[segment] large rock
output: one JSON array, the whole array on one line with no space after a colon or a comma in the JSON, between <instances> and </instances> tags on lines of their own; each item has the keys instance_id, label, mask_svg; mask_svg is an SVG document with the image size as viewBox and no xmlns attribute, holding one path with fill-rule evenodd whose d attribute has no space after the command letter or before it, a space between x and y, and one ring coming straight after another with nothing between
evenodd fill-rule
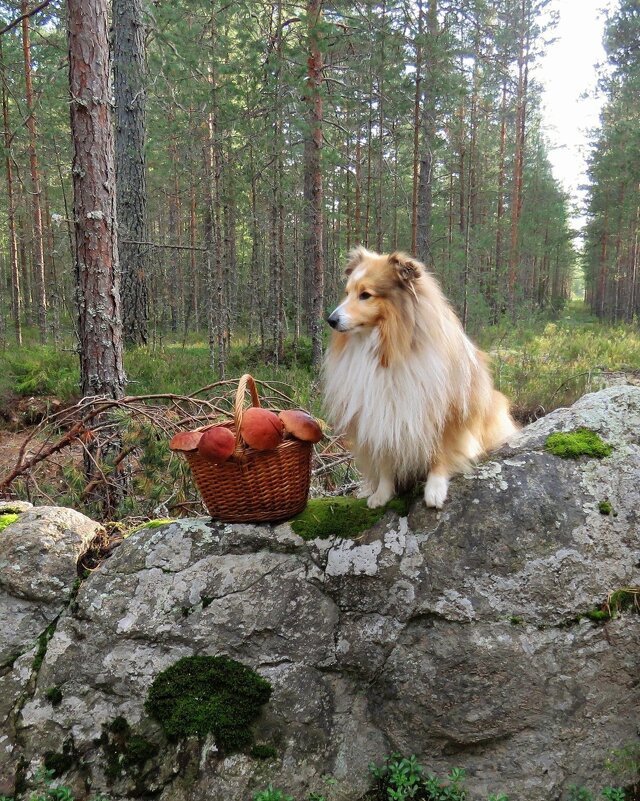
<instances>
[{"instance_id":1,"label":"large rock","mask_svg":"<svg viewBox=\"0 0 640 801\"><path fill-rule=\"evenodd\" d=\"M339 780L332 797L358 800L368 788L367 764L395 751L417 755L432 771L443 773L456 765L468 769L470 797L480 799L500 791L523 801L558 800L571 782L599 788L614 781L604 768L609 751L637 741L640 698L640 616L629 610L602 625L585 616L618 588L640 585L640 388L615 387L583 398L569 410L559 410L525 429L498 455L452 483L450 499L440 514L417 503L405 519L389 513L375 528L353 541L333 539L304 543L286 526L220 525L201 518L134 533L81 587L74 606L61 615L35 682L25 697L20 658L3 679L14 697L12 750L0 751L4 771L31 775L47 751L70 756L65 779L80 799L101 790L113 798L141 799L152 794L164 801L248 801L269 782L303 799L313 790L324 793L323 774ZM257 741L275 745L278 757L267 762L239 754L222 759L211 740L168 743L143 706L153 677L183 656L225 654L254 668L273 683L274 692L255 729ZM109 776L105 731L121 715L134 733L159 747L158 755L117 777ZM565 461L543 451L547 434L588 425L614 447L610 458ZM30 557L16 555L25 576L34 569ZM61 691L61 702L53 707L46 694L53 686ZM613 514L601 514L598 503L609 501Z\"/></svg>"},{"instance_id":2,"label":"large rock","mask_svg":"<svg viewBox=\"0 0 640 801\"><path fill-rule=\"evenodd\" d=\"M33 673L33 663L40 649L42 653L56 621L67 606L78 581L78 562L102 526L72 509L53 507L31 508L31 504L4 501L0 506L0 513L19 512L19 518L0 532L0 793L8 793L14 782L15 730L14 723L20 704Z\"/></svg>"}]
</instances>

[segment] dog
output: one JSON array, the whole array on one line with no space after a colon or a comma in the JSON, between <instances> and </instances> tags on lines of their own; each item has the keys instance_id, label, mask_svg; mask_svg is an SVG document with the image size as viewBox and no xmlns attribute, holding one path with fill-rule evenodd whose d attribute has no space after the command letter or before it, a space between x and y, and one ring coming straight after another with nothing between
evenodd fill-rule
<instances>
[{"instance_id":1,"label":"dog","mask_svg":"<svg viewBox=\"0 0 640 801\"><path fill-rule=\"evenodd\" d=\"M502 445L517 429L506 397L494 389L487 358L467 337L460 322L436 281L419 261L404 253L378 254L359 245L348 254L346 296L326 320L334 330L323 366L325 408L334 428L345 433L364 481L358 497L366 497L369 508L384 506L396 492L426 478L424 497L427 507L443 508L451 476L465 470L481 455Z\"/></svg>"}]
</instances>

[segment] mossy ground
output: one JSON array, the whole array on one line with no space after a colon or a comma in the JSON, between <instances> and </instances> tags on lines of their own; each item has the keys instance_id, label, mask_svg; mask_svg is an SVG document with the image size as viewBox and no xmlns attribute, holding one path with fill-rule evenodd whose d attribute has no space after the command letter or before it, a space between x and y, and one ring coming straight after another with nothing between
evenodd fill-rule
<instances>
[{"instance_id":1,"label":"mossy ground","mask_svg":"<svg viewBox=\"0 0 640 801\"><path fill-rule=\"evenodd\" d=\"M18 518L19 514L9 512L0 514L0 531L4 530L7 526L15 522Z\"/></svg>"},{"instance_id":2,"label":"mossy ground","mask_svg":"<svg viewBox=\"0 0 640 801\"><path fill-rule=\"evenodd\" d=\"M395 498L383 507L376 509L368 509L366 500L347 497L310 499L304 510L290 521L291 528L305 540L324 539L333 536L352 538L375 525L387 511L392 510L401 515L406 515L414 495L410 494Z\"/></svg>"},{"instance_id":3,"label":"mossy ground","mask_svg":"<svg viewBox=\"0 0 640 801\"><path fill-rule=\"evenodd\" d=\"M161 724L168 738L173 741L190 736L203 737L209 733L213 735L217 746L226 753L238 751L252 744L251 726L260 713L261 708L269 699L272 689L268 681L246 666L228 657L194 656L182 658L157 676L150 688L145 706L146 711Z\"/></svg>"},{"instance_id":4,"label":"mossy ground","mask_svg":"<svg viewBox=\"0 0 640 801\"><path fill-rule=\"evenodd\" d=\"M545 449L554 455L567 459L576 459L583 455L594 458L603 458L609 456L613 450L611 446L603 442L597 433L587 428L579 428L574 431L563 433L559 432L549 435L545 443Z\"/></svg>"}]
</instances>

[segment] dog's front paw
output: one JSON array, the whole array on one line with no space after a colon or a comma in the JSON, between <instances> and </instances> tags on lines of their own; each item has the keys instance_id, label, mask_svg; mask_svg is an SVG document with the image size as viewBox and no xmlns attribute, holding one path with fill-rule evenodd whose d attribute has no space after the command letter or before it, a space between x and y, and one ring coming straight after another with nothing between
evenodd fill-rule
<instances>
[{"instance_id":1,"label":"dog's front paw","mask_svg":"<svg viewBox=\"0 0 640 801\"><path fill-rule=\"evenodd\" d=\"M442 508L447 496L449 481L445 476L439 475L429 475L425 487L424 494L425 506L438 509Z\"/></svg>"},{"instance_id":2,"label":"dog's front paw","mask_svg":"<svg viewBox=\"0 0 640 801\"><path fill-rule=\"evenodd\" d=\"M371 509L382 507L393 497L393 492L391 492L386 489L379 489L369 497L367 501L367 506Z\"/></svg>"},{"instance_id":3,"label":"dog's front paw","mask_svg":"<svg viewBox=\"0 0 640 801\"><path fill-rule=\"evenodd\" d=\"M373 491L369 483L365 481L360 486L356 493L356 498L361 499L367 498L371 495Z\"/></svg>"}]
</instances>

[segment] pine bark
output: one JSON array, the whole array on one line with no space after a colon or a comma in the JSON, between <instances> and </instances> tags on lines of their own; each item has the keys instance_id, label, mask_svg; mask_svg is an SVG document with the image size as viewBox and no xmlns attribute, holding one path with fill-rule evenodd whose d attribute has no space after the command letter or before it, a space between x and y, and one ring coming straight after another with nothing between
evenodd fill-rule
<instances>
[{"instance_id":1,"label":"pine bark","mask_svg":"<svg viewBox=\"0 0 640 801\"><path fill-rule=\"evenodd\" d=\"M422 140L420 148L419 182L418 186L416 247L418 257L426 263L432 260L431 250L432 242L433 172L434 164L433 151L436 135L436 99L435 94L437 66L437 61L438 11L437 0L429 0L427 11L427 36L429 44L424 53L424 76L421 83L421 124ZM420 5L419 12L423 11Z\"/></svg>"},{"instance_id":2,"label":"pine bark","mask_svg":"<svg viewBox=\"0 0 640 801\"><path fill-rule=\"evenodd\" d=\"M45 343L47 339L47 302L44 255L40 178L37 154L37 131L34 110L34 105L31 62L30 27L29 17L25 16L22 21L22 28L27 118L26 122L29 133L29 152L31 187L31 200L33 235L33 266L37 291L38 325L41 343ZM23 14L28 14L28 0L22 0L21 9Z\"/></svg>"},{"instance_id":3,"label":"pine bark","mask_svg":"<svg viewBox=\"0 0 640 801\"><path fill-rule=\"evenodd\" d=\"M518 58L518 78L516 104L515 147L513 185L511 200L511 216L510 249L508 280L509 304L511 315L515 316L516 289L519 263L519 231L522 206L525 138L526 132L526 109L528 82L528 68L530 24L527 7L527 0L521 0L521 7Z\"/></svg>"},{"instance_id":4,"label":"pine bark","mask_svg":"<svg viewBox=\"0 0 640 801\"><path fill-rule=\"evenodd\" d=\"M142 0L113 0L114 40L113 55L116 128L115 145L117 202L119 235L118 240L118 252L122 278L122 308L124 341L131 345L145 345L148 337L148 292L146 270L145 248L137 243L146 241L146 188L144 147L145 141L145 109L146 105L145 78L144 29Z\"/></svg>"},{"instance_id":5,"label":"pine bark","mask_svg":"<svg viewBox=\"0 0 640 801\"><path fill-rule=\"evenodd\" d=\"M308 132L305 143L304 192L306 215L306 225L304 250L306 271L311 295L309 330L312 342L312 364L317 368L322 360L322 336L324 301L323 197L321 157L323 140L323 104L321 91L323 62L319 38L319 27L322 17L322 0L309 0L307 10L308 26L307 94L305 99L308 107Z\"/></svg>"},{"instance_id":6,"label":"pine bark","mask_svg":"<svg viewBox=\"0 0 640 801\"><path fill-rule=\"evenodd\" d=\"M11 140L6 80L1 42L0 43L0 63L2 70L1 80L3 123L3 140L5 151L5 163L7 187L7 208L11 289L11 305L15 336L17 345L22 345L21 298L21 293L15 218L16 210L13 186L13 174L11 158Z\"/></svg>"},{"instance_id":7,"label":"pine bark","mask_svg":"<svg viewBox=\"0 0 640 801\"><path fill-rule=\"evenodd\" d=\"M122 337L115 201L114 148L110 105L108 20L106 0L68 0L68 32L71 129L73 141L73 166L74 212L80 348L81 388L84 396L101 395L116 398L123 396L125 384L122 356Z\"/></svg>"}]
</instances>

